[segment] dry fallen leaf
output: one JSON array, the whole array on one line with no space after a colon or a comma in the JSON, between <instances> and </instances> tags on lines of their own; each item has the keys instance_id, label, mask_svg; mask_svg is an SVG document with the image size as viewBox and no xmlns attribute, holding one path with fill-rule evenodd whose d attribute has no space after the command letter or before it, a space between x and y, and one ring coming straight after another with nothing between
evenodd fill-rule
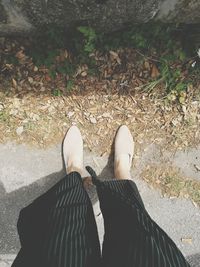
<instances>
[{"instance_id":1,"label":"dry fallen leaf","mask_svg":"<svg viewBox=\"0 0 200 267\"><path fill-rule=\"evenodd\" d=\"M113 51L109 51L110 54L112 58L116 60L118 64L121 64L121 59L120 59L118 54L117 53Z\"/></svg>"},{"instance_id":2,"label":"dry fallen leaf","mask_svg":"<svg viewBox=\"0 0 200 267\"><path fill-rule=\"evenodd\" d=\"M34 81L32 77L28 77L28 80L30 84L33 84Z\"/></svg>"},{"instance_id":3,"label":"dry fallen leaf","mask_svg":"<svg viewBox=\"0 0 200 267\"><path fill-rule=\"evenodd\" d=\"M150 70L150 65L148 61L146 60L144 63L144 65L145 69Z\"/></svg>"},{"instance_id":4,"label":"dry fallen leaf","mask_svg":"<svg viewBox=\"0 0 200 267\"><path fill-rule=\"evenodd\" d=\"M12 82L15 89L17 87L17 83L15 79L13 77Z\"/></svg>"},{"instance_id":5,"label":"dry fallen leaf","mask_svg":"<svg viewBox=\"0 0 200 267\"><path fill-rule=\"evenodd\" d=\"M19 135L19 136L23 133L24 129L24 128L25 127L21 126L17 128L16 131L17 135Z\"/></svg>"},{"instance_id":6,"label":"dry fallen leaf","mask_svg":"<svg viewBox=\"0 0 200 267\"><path fill-rule=\"evenodd\" d=\"M91 117L90 120L91 123L96 124L97 122L97 120L93 117Z\"/></svg>"},{"instance_id":7,"label":"dry fallen leaf","mask_svg":"<svg viewBox=\"0 0 200 267\"><path fill-rule=\"evenodd\" d=\"M198 206L198 204L196 202L192 201L192 203L196 209Z\"/></svg>"},{"instance_id":8,"label":"dry fallen leaf","mask_svg":"<svg viewBox=\"0 0 200 267\"><path fill-rule=\"evenodd\" d=\"M158 78L158 77L160 74L158 68L157 69L156 65L153 64L151 72L151 76L153 79Z\"/></svg>"},{"instance_id":9,"label":"dry fallen leaf","mask_svg":"<svg viewBox=\"0 0 200 267\"><path fill-rule=\"evenodd\" d=\"M47 74L45 75L45 79L48 83L49 82L52 80L50 76Z\"/></svg>"},{"instance_id":10,"label":"dry fallen leaf","mask_svg":"<svg viewBox=\"0 0 200 267\"><path fill-rule=\"evenodd\" d=\"M70 119L75 113L76 112L68 112L67 115Z\"/></svg>"},{"instance_id":11,"label":"dry fallen leaf","mask_svg":"<svg viewBox=\"0 0 200 267\"><path fill-rule=\"evenodd\" d=\"M81 74L82 78L83 77L87 76L87 72L85 71L84 70Z\"/></svg>"},{"instance_id":12,"label":"dry fallen leaf","mask_svg":"<svg viewBox=\"0 0 200 267\"><path fill-rule=\"evenodd\" d=\"M1 112L4 108L4 105L0 103L0 110Z\"/></svg>"},{"instance_id":13,"label":"dry fallen leaf","mask_svg":"<svg viewBox=\"0 0 200 267\"><path fill-rule=\"evenodd\" d=\"M36 72L38 71L38 67L36 66L34 66L34 70L33 68L34 72Z\"/></svg>"},{"instance_id":14,"label":"dry fallen leaf","mask_svg":"<svg viewBox=\"0 0 200 267\"><path fill-rule=\"evenodd\" d=\"M26 57L23 50L21 50L16 53L16 57L19 59L24 59L22 58Z\"/></svg>"},{"instance_id":15,"label":"dry fallen leaf","mask_svg":"<svg viewBox=\"0 0 200 267\"><path fill-rule=\"evenodd\" d=\"M199 172L200 170L200 166L199 166L195 164L194 165L194 166L197 172Z\"/></svg>"},{"instance_id":16,"label":"dry fallen leaf","mask_svg":"<svg viewBox=\"0 0 200 267\"><path fill-rule=\"evenodd\" d=\"M188 237L190 238L181 238L181 242L186 243L192 244L192 238Z\"/></svg>"}]
</instances>

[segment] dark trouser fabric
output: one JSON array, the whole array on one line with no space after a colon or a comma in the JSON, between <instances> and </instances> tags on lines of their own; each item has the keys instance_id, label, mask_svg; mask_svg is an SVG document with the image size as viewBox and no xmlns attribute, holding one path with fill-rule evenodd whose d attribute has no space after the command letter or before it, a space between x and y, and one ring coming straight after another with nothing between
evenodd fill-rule
<instances>
[{"instance_id":1,"label":"dark trouser fabric","mask_svg":"<svg viewBox=\"0 0 200 267\"><path fill-rule=\"evenodd\" d=\"M100 253L100 248L96 225L91 203L83 185L80 175L75 172L70 174L64 178L46 193L20 212L18 224L18 230L22 247L12 267L85 267L190 267L179 250L173 242L167 235L149 216L145 208L135 183L129 180L114 180L101 182L97 180L95 172L88 166L87 169L93 177L93 181L96 186L104 219L105 229L102 257Z\"/></svg>"},{"instance_id":2,"label":"dark trouser fabric","mask_svg":"<svg viewBox=\"0 0 200 267\"><path fill-rule=\"evenodd\" d=\"M15 267L99 267L101 259L100 251L100 247L97 230L92 205L88 195L83 186L82 179L79 173L73 172L65 177L46 193L37 199L30 205L21 211L18 222L18 229L21 245L21 249L12 266Z\"/></svg>"}]
</instances>

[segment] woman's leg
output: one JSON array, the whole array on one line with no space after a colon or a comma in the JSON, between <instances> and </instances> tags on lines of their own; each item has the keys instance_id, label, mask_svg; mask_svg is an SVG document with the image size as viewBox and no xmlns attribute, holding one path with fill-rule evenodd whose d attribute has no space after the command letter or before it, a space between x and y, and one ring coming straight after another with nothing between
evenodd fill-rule
<instances>
[{"instance_id":1,"label":"woman's leg","mask_svg":"<svg viewBox=\"0 0 200 267\"><path fill-rule=\"evenodd\" d=\"M103 266L106 267L187 267L190 265L185 260L183 256L172 240L167 235L150 217L145 209L144 205L137 188L134 182L130 180L131 176L130 171L134 148L134 144L132 136L130 132L126 126L122 126L118 130L115 141L115 160L114 164L115 172L115 180L101 182L97 180L94 172L89 168L88 170L93 177L94 182L97 186L97 190L104 219L105 231L102 256Z\"/></svg>"},{"instance_id":2,"label":"woman's leg","mask_svg":"<svg viewBox=\"0 0 200 267\"><path fill-rule=\"evenodd\" d=\"M90 172L93 176L93 181L96 185L100 203L101 210L104 218L104 225L105 231L102 255L102 266L107 267L185 267L189 267L189 265L184 258L184 257L174 243L162 229L154 222L146 211L138 190L134 182L130 180L114 180L102 182L96 179L95 175L89 167Z\"/></svg>"},{"instance_id":3,"label":"woman's leg","mask_svg":"<svg viewBox=\"0 0 200 267\"><path fill-rule=\"evenodd\" d=\"M21 244L21 250L12 266L15 267L40 267L89 267L100 266L100 248L96 224L91 203L87 193L84 188L80 174L76 172L72 172L64 178L46 193L37 199L30 205L21 211L18 223L18 228Z\"/></svg>"},{"instance_id":4,"label":"woman's leg","mask_svg":"<svg viewBox=\"0 0 200 267\"><path fill-rule=\"evenodd\" d=\"M22 247L12 267L98 267L100 264L100 248L96 224L91 202L83 186L83 182L81 177L83 166L83 141L78 127L72 126L67 133L63 142L63 153L67 175L46 193L37 199L30 205L21 211L18 223L18 230Z\"/></svg>"}]
</instances>

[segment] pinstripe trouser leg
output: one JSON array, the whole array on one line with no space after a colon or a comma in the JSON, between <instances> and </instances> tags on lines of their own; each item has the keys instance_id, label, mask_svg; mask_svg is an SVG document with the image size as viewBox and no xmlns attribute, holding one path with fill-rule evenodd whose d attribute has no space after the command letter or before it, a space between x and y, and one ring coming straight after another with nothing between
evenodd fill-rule
<instances>
[{"instance_id":1,"label":"pinstripe trouser leg","mask_svg":"<svg viewBox=\"0 0 200 267\"><path fill-rule=\"evenodd\" d=\"M83 186L82 179L79 173L73 172L64 178L46 193L37 199L30 205L21 211L18 222L18 230L22 247L12 266L13 267L99 267L101 259L98 235L91 202Z\"/></svg>"},{"instance_id":2,"label":"pinstripe trouser leg","mask_svg":"<svg viewBox=\"0 0 200 267\"><path fill-rule=\"evenodd\" d=\"M92 169L88 168L96 185L102 211L104 217L105 233L102 256L102 263L100 257L100 248L94 216L91 203L87 194L83 187L82 181L80 175L74 172L64 178L45 194L38 198L30 205L21 211L18 223L18 229L22 248L15 261L12 266L17 267L110 267L189 267L183 256L171 239L167 235L150 217L145 209L136 186L132 181L126 180L120 181L116 180L101 182L96 179L96 175Z\"/></svg>"},{"instance_id":3,"label":"pinstripe trouser leg","mask_svg":"<svg viewBox=\"0 0 200 267\"><path fill-rule=\"evenodd\" d=\"M105 267L189 267L189 266L184 257L174 243L168 236L150 217L146 211L138 190L134 182L129 180L115 180L100 182L102 181L97 180L95 172L88 166L87 169L93 177L93 181L96 185L101 209L104 219L105 232L102 255L102 266Z\"/></svg>"}]
</instances>

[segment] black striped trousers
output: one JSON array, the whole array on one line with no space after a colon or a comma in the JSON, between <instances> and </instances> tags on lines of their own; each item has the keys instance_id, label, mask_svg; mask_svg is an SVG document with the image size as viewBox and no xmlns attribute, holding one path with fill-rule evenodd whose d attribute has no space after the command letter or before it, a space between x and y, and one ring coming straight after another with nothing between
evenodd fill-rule
<instances>
[{"instance_id":1,"label":"black striped trousers","mask_svg":"<svg viewBox=\"0 0 200 267\"><path fill-rule=\"evenodd\" d=\"M190 267L181 253L174 243L160 227L152 220L145 209L144 205L134 182L129 180L112 180L103 182L98 180L94 171L89 166L87 169L90 173L96 186L102 212L104 218L105 232L102 253L101 253L97 230L92 205L87 193L84 188L80 174L76 172L71 173L65 177L47 192L21 211L18 222L18 229L21 245L21 249L14 262L12 267Z\"/></svg>"}]
</instances>

